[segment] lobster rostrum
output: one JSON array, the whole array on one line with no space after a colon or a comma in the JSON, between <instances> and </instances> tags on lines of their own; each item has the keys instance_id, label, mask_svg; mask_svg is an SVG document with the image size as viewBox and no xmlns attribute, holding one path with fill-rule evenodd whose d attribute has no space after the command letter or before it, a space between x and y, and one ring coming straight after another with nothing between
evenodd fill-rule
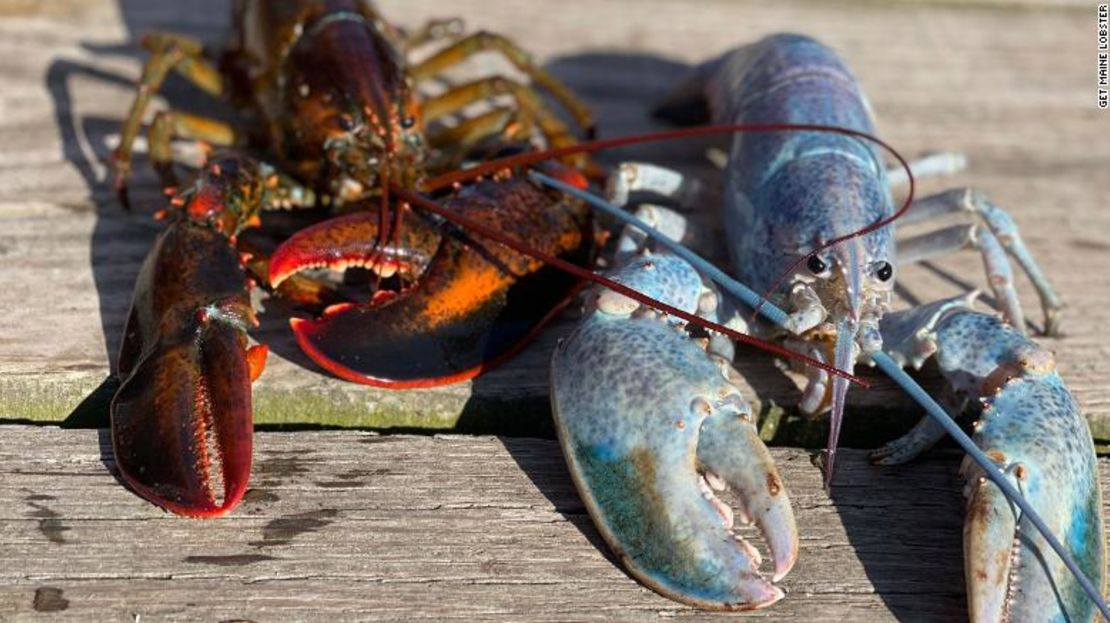
<instances>
[{"instance_id":1,"label":"lobster rostrum","mask_svg":"<svg viewBox=\"0 0 1110 623\"><path fill-rule=\"evenodd\" d=\"M980 221L901 242L902 260L914 261L971 244L980 250L1004 320L970 310L972 296L890 314L895 252L893 230L885 226L893 212L889 186L904 176L888 175L871 144L841 132L741 132L734 138L723 182L727 242L737 276L788 310L781 327L750 324L726 305L701 305L727 323L778 338L843 372L878 354L916 367L935 354L949 387L942 401L957 412L976 398L984 409L974 439L1038 512L1096 588L1104 585L1105 563L1097 472L1089 429L1047 352L1026 337L1006 252L1013 256L1034 282L1046 313L1045 330L1056 330L1060 303L1006 214L973 191L950 191L914 202L905 218L917 221L948 213L969 212ZM553 361L553 403L558 430L576 485L601 533L633 575L662 594L701 607L743 610L770 605L783 596L759 571L760 554L728 532L733 517L711 491L729 485L740 493L740 516L760 526L773 556L771 581L784 577L795 559L797 537L782 484L752 428L750 412L720 369L732 352L718 346L715 354L649 313L607 303L600 293L591 300L586 319L558 350ZM733 125L818 124L871 133L870 112L849 71L831 50L806 36L778 35L733 51L699 68L659 111L673 120L705 117ZM965 465L969 504L965 532L965 568L973 620L1091 620L1099 610L1015 505L976 467ZM645 191L679 202L696 194L696 184L673 171L645 164L625 164L610 182L609 197L622 204L632 192ZM697 308L699 282L688 277L679 288L672 257L658 255L621 265L615 278L640 283ZM811 366L800 408L812 413L833 409L825 478L830 479L847 381ZM906 462L938 441L944 430L927 418L904 437L875 452L877 462ZM678 238L695 239L676 216L656 206L643 206L638 214ZM911 166L919 174L941 173L959 158L930 158ZM581 378L609 378L604 395L582 395ZM630 236L627 249L651 248ZM723 443L731 448L726 462L718 452Z\"/></svg>"},{"instance_id":2,"label":"lobster rostrum","mask_svg":"<svg viewBox=\"0 0 1110 623\"><path fill-rule=\"evenodd\" d=\"M173 34L151 35L143 43L152 52L114 157L117 190L126 206L132 147L148 104L171 70L233 104L255 122L246 129L177 111L158 112L149 130L150 157L172 198L167 227L151 250L140 275L121 350L119 370L123 384L111 407L115 455L125 480L140 495L176 513L199 516L222 514L239 503L250 474L251 413L249 379L260 372L265 350L247 350L246 331L256 322L250 303L250 283L323 310L319 319L293 319L292 330L307 354L325 368L348 380L395 387L442 384L472 377L512 353L577 290L577 280L488 241L476 240L433 215L417 213L395 202L389 189L416 189L426 177L473 159L526 148L533 139L556 146L574 143L575 135L530 87L497 76L457 86L423 99L418 84L483 49L499 51L564 106L588 133L589 111L507 39L484 32L462 38L456 21L436 21L410 34L386 23L368 3L354 0L240 1L233 6L234 42L218 64L208 61L199 42ZM510 231L515 238L552 255L587 264L595 238L583 203L519 177L497 176L433 193L449 210ZM295 207L341 213L293 234L271 254L247 240L268 218L268 209ZM226 151L214 157L191 186L178 187L170 146L172 139L191 139ZM344 300L326 273L362 266L376 275L369 301ZM442 128L433 125L469 104L498 94L509 94L516 102ZM404 58L408 49L443 37L453 39L441 50L411 67ZM583 187L586 183L578 169L551 162L546 171Z\"/></svg>"}]
</instances>

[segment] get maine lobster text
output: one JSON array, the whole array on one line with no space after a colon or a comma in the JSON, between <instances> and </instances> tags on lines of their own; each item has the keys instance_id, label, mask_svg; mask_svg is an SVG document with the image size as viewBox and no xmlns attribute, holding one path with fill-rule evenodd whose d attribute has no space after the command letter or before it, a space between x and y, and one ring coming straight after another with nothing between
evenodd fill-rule
<instances>
[{"instance_id":1,"label":"get maine lobster text","mask_svg":"<svg viewBox=\"0 0 1110 623\"><path fill-rule=\"evenodd\" d=\"M1105 2L1098 5L1097 19L1098 57L1097 79L1098 107L1106 110L1110 105L1110 92L1107 88L1110 84L1108 80L1108 47L1108 32L1110 24L1110 18L1108 18L1108 6Z\"/></svg>"}]
</instances>

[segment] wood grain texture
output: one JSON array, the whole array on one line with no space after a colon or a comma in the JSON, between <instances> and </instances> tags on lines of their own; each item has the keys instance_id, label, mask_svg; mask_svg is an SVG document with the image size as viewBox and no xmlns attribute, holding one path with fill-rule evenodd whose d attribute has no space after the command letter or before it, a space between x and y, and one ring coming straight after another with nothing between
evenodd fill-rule
<instances>
[{"instance_id":1,"label":"wood grain texture","mask_svg":"<svg viewBox=\"0 0 1110 623\"><path fill-rule=\"evenodd\" d=\"M534 2L516 0L491 4L467 0L451 6L471 27L509 33L583 97L596 112L603 135L614 136L655 127L645 111L695 62L768 33L789 30L812 33L842 52L874 102L883 136L909 156L940 148L967 152L972 166L965 175L927 182L922 192L971 183L1012 211L1068 306L1064 338L1048 341L1085 412L1100 427L1110 417L1109 360L1104 328L1109 324L1110 212L1099 208L1107 190L1102 172L1110 163L1107 118L1094 107L1093 13L1074 3L1014 8L980 5L849 2L809 3L569 1L538 19ZM76 418L75 407L109 375L137 267L158 227L147 216L161 203L152 174L140 160L133 188L138 213L121 213L104 183L104 159L114 142L141 64L134 38L154 27L191 33L217 45L225 39L227 14L223 1L205 0L190 3L98 0L39 10L20 2L0 4L0 299L6 329L0 337L0 419L104 423L103 400L88 400ZM564 321L507 366L470 384L400 394L351 385L322 374L296 350L279 311L256 336L274 348L270 366L256 387L257 420L266 423L549 434L546 377L549 348L570 324ZM906 301L926 301L984 284L978 258L967 251L925 267L911 267L900 274ZM877 390L853 392L856 419L850 418L844 439L861 446L876 442L866 432L886 420L911 420L909 403L880 380ZM796 385L761 354L745 351L743 367L754 402L793 405L799 397ZM713 179L700 143L647 146L604 155L607 163L634 157L675 165ZM440 1L382 2L383 12L406 26L443 12ZM164 99L185 109L228 113L180 82L170 82ZM1018 284L1032 320L1038 320L1031 290L1023 280ZM477 59L478 71L495 71L504 64L490 57Z\"/></svg>"},{"instance_id":2,"label":"wood grain texture","mask_svg":"<svg viewBox=\"0 0 1110 623\"><path fill-rule=\"evenodd\" d=\"M128 492L114 479L106 431L6 425L0 457L0 621L69 620L125 621L308 620L724 620L738 617L697 613L654 594L623 574L610 558L573 488L556 441L478 436L383 436L355 431L258 434L254 482L243 505L228 518L195 521L168 515ZM801 538L800 562L782 584L789 595L773 608L745 615L766 620L868 621L958 621L965 613L961 547L962 500L955 452L936 452L914 464L896 468L872 467L858 450L843 453L831 497L822 490L820 473L805 450L773 450L795 507ZM1102 481L1109 482L1110 463L1101 463Z\"/></svg>"}]
</instances>

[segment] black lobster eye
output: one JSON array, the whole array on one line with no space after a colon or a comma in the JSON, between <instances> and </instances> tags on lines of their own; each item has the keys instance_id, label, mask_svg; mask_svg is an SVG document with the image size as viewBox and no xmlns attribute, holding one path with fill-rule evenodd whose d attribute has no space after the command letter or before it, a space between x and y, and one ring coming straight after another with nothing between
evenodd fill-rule
<instances>
[{"instance_id":1,"label":"black lobster eye","mask_svg":"<svg viewBox=\"0 0 1110 623\"><path fill-rule=\"evenodd\" d=\"M876 276L883 282L889 281L893 275L893 266L888 262L883 262L881 263L876 272Z\"/></svg>"},{"instance_id":2,"label":"black lobster eye","mask_svg":"<svg viewBox=\"0 0 1110 623\"><path fill-rule=\"evenodd\" d=\"M400 124L403 129L408 129L412 128L415 124L415 118L412 116L406 116L401 119Z\"/></svg>"},{"instance_id":3,"label":"black lobster eye","mask_svg":"<svg viewBox=\"0 0 1110 623\"><path fill-rule=\"evenodd\" d=\"M824 273L827 268L827 264L816 255L810 257L807 262L807 267L809 271L816 275Z\"/></svg>"}]
</instances>

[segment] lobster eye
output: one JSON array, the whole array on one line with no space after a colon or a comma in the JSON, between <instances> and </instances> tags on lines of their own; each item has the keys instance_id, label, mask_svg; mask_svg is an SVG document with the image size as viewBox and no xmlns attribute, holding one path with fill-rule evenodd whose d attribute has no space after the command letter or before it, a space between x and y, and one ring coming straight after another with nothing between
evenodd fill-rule
<instances>
[{"instance_id":1,"label":"lobster eye","mask_svg":"<svg viewBox=\"0 0 1110 623\"><path fill-rule=\"evenodd\" d=\"M415 124L415 118L412 116L406 116L401 119L400 124L403 129L408 129L412 128Z\"/></svg>"},{"instance_id":2,"label":"lobster eye","mask_svg":"<svg viewBox=\"0 0 1110 623\"><path fill-rule=\"evenodd\" d=\"M826 263L817 256L815 255L809 258L807 262L807 267L809 271L816 275L820 275L826 271L827 267Z\"/></svg>"},{"instance_id":3,"label":"lobster eye","mask_svg":"<svg viewBox=\"0 0 1110 623\"><path fill-rule=\"evenodd\" d=\"M885 261L881 263L876 272L876 276L883 282L889 281L893 275L893 266L888 262Z\"/></svg>"}]
</instances>

